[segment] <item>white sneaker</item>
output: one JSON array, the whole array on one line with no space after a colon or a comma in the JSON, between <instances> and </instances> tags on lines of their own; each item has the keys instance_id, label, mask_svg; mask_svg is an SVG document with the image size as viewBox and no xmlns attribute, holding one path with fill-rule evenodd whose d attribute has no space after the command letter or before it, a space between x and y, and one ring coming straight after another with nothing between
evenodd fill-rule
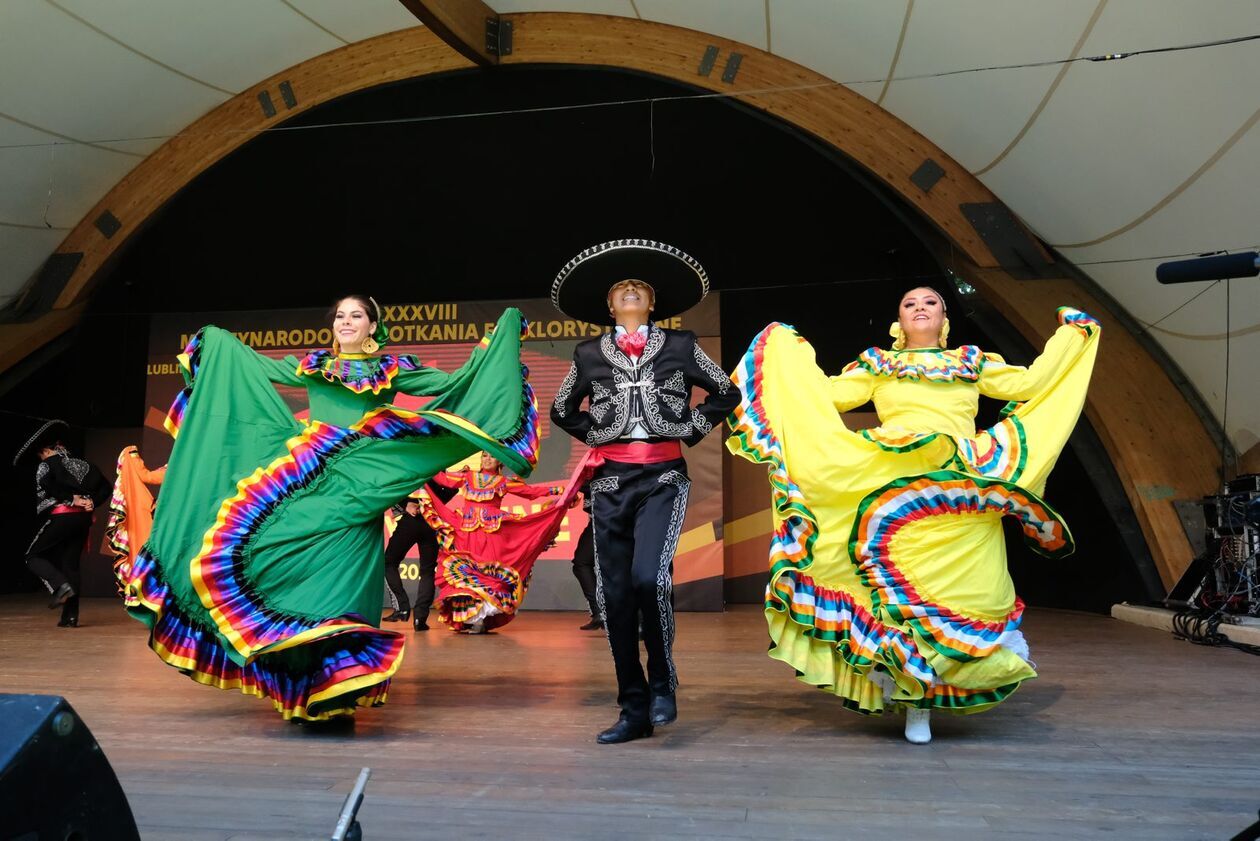
<instances>
[{"instance_id":1,"label":"white sneaker","mask_svg":"<svg viewBox=\"0 0 1260 841\"><path fill-rule=\"evenodd\" d=\"M929 744L931 740L930 721L930 710L917 708L906 708L905 740L913 744Z\"/></svg>"}]
</instances>

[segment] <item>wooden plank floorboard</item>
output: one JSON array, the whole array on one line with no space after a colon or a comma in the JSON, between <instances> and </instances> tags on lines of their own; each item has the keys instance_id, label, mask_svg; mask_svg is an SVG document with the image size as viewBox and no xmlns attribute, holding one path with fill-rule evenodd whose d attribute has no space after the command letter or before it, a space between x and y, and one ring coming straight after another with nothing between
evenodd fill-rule
<instances>
[{"instance_id":1,"label":"wooden plank floorboard","mask_svg":"<svg viewBox=\"0 0 1260 841\"><path fill-rule=\"evenodd\" d=\"M889 835L938 839L1140 838L1144 841L1228 837L1253 821L1260 803L1260 661L1235 651L1189 646L1164 633L1089 614L1032 609L1024 626L1042 675L989 714L934 719L934 742L924 747L903 742L900 717L865 718L843 711L835 699L793 679L789 668L766 657L765 622L755 608L679 616L680 721L648 740L615 747L594 745L593 736L616 718L610 657L603 635L578 632L579 614L527 612L500 633L474 639L445 632L408 633L408 652L385 708L361 711L352 730L325 732L282 722L265 702L196 685L162 663L146 648L144 630L108 599L86 602L80 629L60 629L36 598L0 598L0 691L64 694L88 723L121 780L146 840L233 841L325 838L360 767L374 768L361 817L368 837L548 838L838 838Z\"/></svg>"}]
</instances>

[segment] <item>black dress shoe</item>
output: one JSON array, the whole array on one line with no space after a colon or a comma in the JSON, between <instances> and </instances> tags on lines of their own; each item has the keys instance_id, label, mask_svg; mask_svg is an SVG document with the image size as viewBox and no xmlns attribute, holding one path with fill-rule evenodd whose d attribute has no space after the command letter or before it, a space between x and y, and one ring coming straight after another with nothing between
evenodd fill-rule
<instances>
[{"instance_id":1,"label":"black dress shoe","mask_svg":"<svg viewBox=\"0 0 1260 841\"><path fill-rule=\"evenodd\" d=\"M677 708L675 694L654 695L651 702L650 711L650 721L653 726L663 726L673 723L677 718Z\"/></svg>"},{"instance_id":2,"label":"black dress shoe","mask_svg":"<svg viewBox=\"0 0 1260 841\"><path fill-rule=\"evenodd\" d=\"M63 616L58 623L58 627L78 627L78 616Z\"/></svg>"},{"instance_id":3,"label":"black dress shoe","mask_svg":"<svg viewBox=\"0 0 1260 841\"><path fill-rule=\"evenodd\" d=\"M75 592L69 583L64 583L57 588L52 595L48 607L51 609L61 606L69 599L75 595Z\"/></svg>"},{"instance_id":4,"label":"black dress shoe","mask_svg":"<svg viewBox=\"0 0 1260 841\"><path fill-rule=\"evenodd\" d=\"M341 714L327 719L315 720L304 719L297 717L291 718L290 722L313 734L327 734L332 735L354 733L356 719L353 714Z\"/></svg>"},{"instance_id":5,"label":"black dress shoe","mask_svg":"<svg viewBox=\"0 0 1260 841\"><path fill-rule=\"evenodd\" d=\"M382 622L406 622L410 617L410 610L401 610L395 609L388 615L382 618Z\"/></svg>"},{"instance_id":6,"label":"black dress shoe","mask_svg":"<svg viewBox=\"0 0 1260 841\"><path fill-rule=\"evenodd\" d=\"M602 629L604 625L603 621L596 617L592 616L588 622L580 626L578 630L586 631L590 631Z\"/></svg>"},{"instance_id":7,"label":"black dress shoe","mask_svg":"<svg viewBox=\"0 0 1260 841\"><path fill-rule=\"evenodd\" d=\"M598 734L597 742L601 744L615 744L627 742L642 738L650 737L653 733L653 726L646 721L640 722L632 721L622 717L612 727Z\"/></svg>"},{"instance_id":8,"label":"black dress shoe","mask_svg":"<svg viewBox=\"0 0 1260 841\"><path fill-rule=\"evenodd\" d=\"M414 618L413 625L414 630L418 632L429 630L429 626L424 616L418 614Z\"/></svg>"}]
</instances>

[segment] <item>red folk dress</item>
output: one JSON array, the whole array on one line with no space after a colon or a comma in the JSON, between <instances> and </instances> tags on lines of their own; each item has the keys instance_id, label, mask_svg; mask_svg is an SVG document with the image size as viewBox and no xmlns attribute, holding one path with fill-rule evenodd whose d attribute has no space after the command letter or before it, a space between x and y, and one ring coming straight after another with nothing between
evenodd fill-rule
<instances>
[{"instance_id":1,"label":"red folk dress","mask_svg":"<svg viewBox=\"0 0 1260 841\"><path fill-rule=\"evenodd\" d=\"M454 631L473 629L480 624L487 630L503 626L512 619L523 600L536 559L558 533L573 494L566 494L566 485L532 485L498 474L466 469L458 472L444 471L433 478L437 484L459 489L459 495L448 504L422 493L422 512L439 537L439 561L436 572L437 600L440 619ZM543 510L522 515L503 510L503 497L508 494L529 499L547 498Z\"/></svg>"}]
</instances>

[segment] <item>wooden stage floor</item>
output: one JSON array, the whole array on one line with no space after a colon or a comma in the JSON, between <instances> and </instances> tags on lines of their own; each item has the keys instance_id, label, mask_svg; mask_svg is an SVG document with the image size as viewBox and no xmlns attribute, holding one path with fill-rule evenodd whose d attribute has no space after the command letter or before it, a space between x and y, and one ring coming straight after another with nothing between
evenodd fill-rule
<instances>
[{"instance_id":1,"label":"wooden stage floor","mask_svg":"<svg viewBox=\"0 0 1260 841\"><path fill-rule=\"evenodd\" d=\"M652 738L622 746L596 746L593 735L615 719L611 660L602 634L578 632L579 614L526 612L499 634L473 639L438 629L413 635L387 707L361 711L351 731L319 733L281 721L266 702L197 685L158 661L145 647L143 629L109 600L86 601L80 629L56 629L56 614L31 597L0 599L0 692L64 694L87 722L121 780L145 839L329 838L343 798L363 765L373 769L361 818L367 839L388 838L887 838L1224 839L1253 822L1260 807L1260 660L1235 650L1198 648L1162 633L1094 615L1031 610L1024 626L1042 675L990 714L934 721L935 741L925 748L903 742L900 717L865 718L843 711L830 696L794 681L788 667L766 658L764 621L756 608L679 616L680 721Z\"/></svg>"}]
</instances>

